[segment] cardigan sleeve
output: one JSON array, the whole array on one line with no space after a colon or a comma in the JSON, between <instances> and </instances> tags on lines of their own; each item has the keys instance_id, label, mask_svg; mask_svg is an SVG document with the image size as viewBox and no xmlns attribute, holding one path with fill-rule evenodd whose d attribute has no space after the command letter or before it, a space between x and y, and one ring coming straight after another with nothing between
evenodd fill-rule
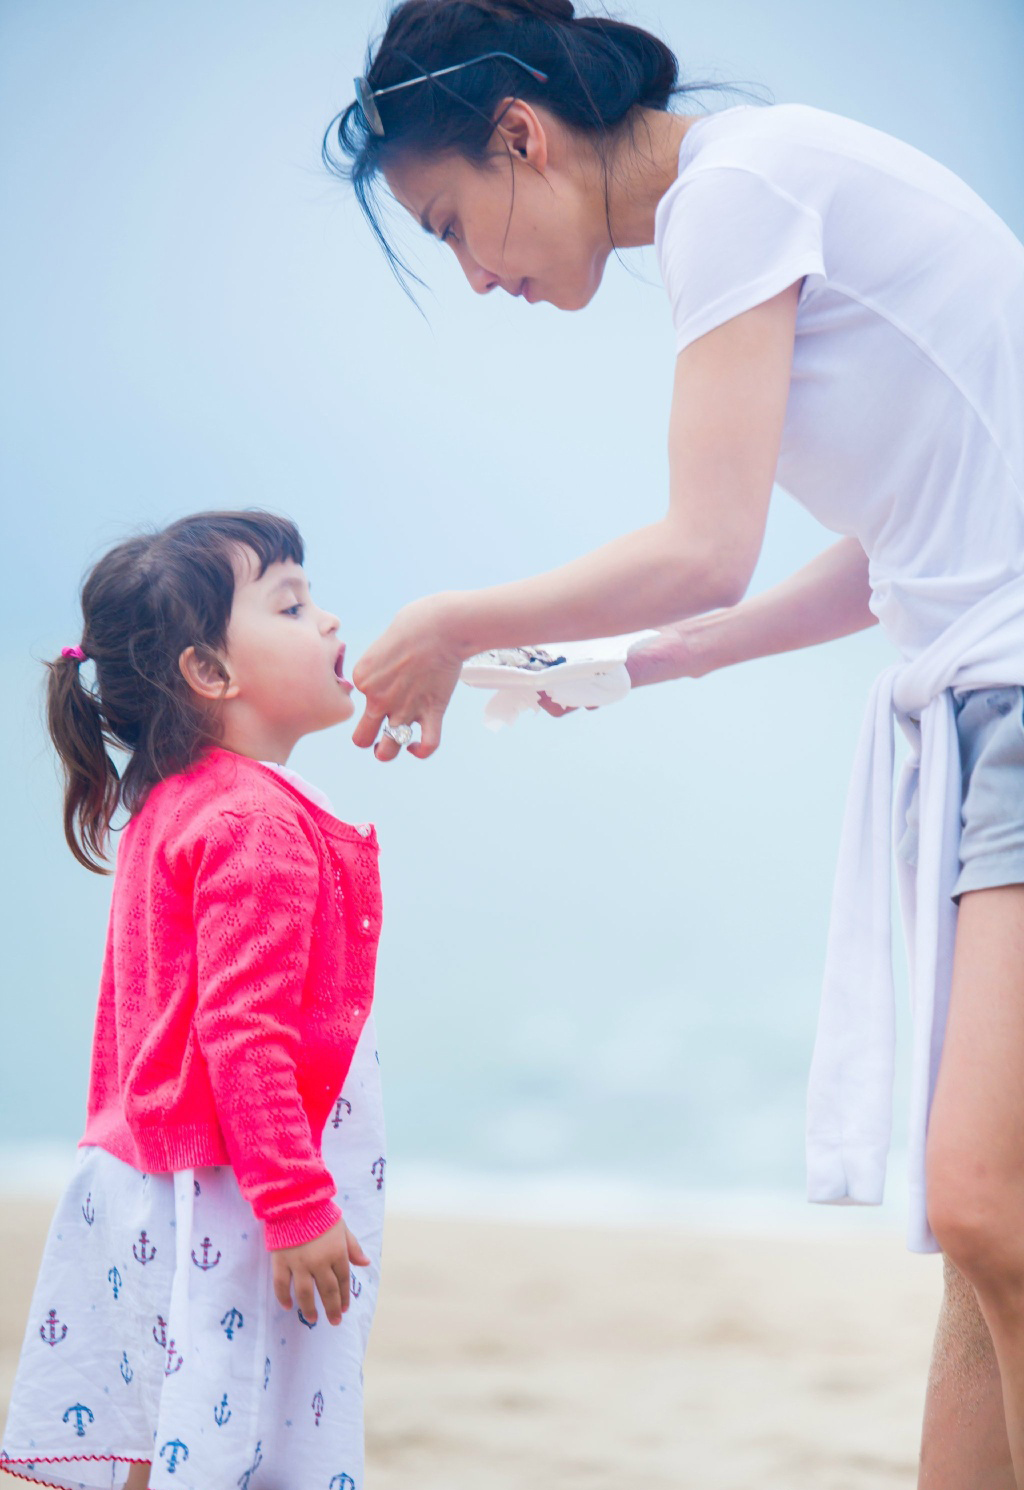
<instances>
[{"instance_id":1,"label":"cardigan sleeve","mask_svg":"<svg viewBox=\"0 0 1024 1490\"><path fill-rule=\"evenodd\" d=\"M194 894L198 982L196 1030L199 1047L207 1064L216 1112L240 1189L265 1227L267 1249L298 1245L327 1231L342 1215L332 1199L336 1188L310 1127L296 1077L301 1048L299 1019L322 871L316 851L298 824L268 813L227 814L219 814L215 831L206 836L196 871Z\"/></svg>"}]
</instances>

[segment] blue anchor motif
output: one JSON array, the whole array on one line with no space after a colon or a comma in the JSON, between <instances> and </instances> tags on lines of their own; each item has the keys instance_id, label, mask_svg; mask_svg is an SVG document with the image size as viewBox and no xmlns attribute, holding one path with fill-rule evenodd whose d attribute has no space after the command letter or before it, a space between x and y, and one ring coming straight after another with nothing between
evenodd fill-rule
<instances>
[{"instance_id":1,"label":"blue anchor motif","mask_svg":"<svg viewBox=\"0 0 1024 1490\"><path fill-rule=\"evenodd\" d=\"M126 1352L123 1352L120 1368L120 1373L126 1384L130 1384L134 1376L134 1372L130 1365Z\"/></svg>"},{"instance_id":2,"label":"blue anchor motif","mask_svg":"<svg viewBox=\"0 0 1024 1490\"><path fill-rule=\"evenodd\" d=\"M197 1258L195 1250L191 1252L192 1261L197 1268L205 1271L216 1267L221 1259L221 1253L218 1249L215 1259L209 1261L209 1251L212 1244L210 1239L207 1235L200 1244L203 1256L202 1261Z\"/></svg>"},{"instance_id":3,"label":"blue anchor motif","mask_svg":"<svg viewBox=\"0 0 1024 1490\"><path fill-rule=\"evenodd\" d=\"M358 1298L361 1294L363 1284L353 1271L350 1275L350 1291L353 1298Z\"/></svg>"},{"instance_id":4,"label":"blue anchor motif","mask_svg":"<svg viewBox=\"0 0 1024 1490\"><path fill-rule=\"evenodd\" d=\"M150 1243L145 1230L141 1230L139 1242L133 1244L133 1254L138 1262L143 1265L148 1264L154 1257L157 1249L155 1245Z\"/></svg>"},{"instance_id":5,"label":"blue anchor motif","mask_svg":"<svg viewBox=\"0 0 1024 1490\"><path fill-rule=\"evenodd\" d=\"M60 1322L57 1317L55 1309L51 1309L48 1313L46 1320L39 1328L39 1334L44 1343L51 1347L63 1341L67 1333L67 1325ZM58 1326L60 1327L60 1334L56 1334Z\"/></svg>"},{"instance_id":6,"label":"blue anchor motif","mask_svg":"<svg viewBox=\"0 0 1024 1490\"><path fill-rule=\"evenodd\" d=\"M86 1199L81 1208L83 1216L87 1224L91 1227L95 1219L95 1209L92 1202L91 1191L87 1195Z\"/></svg>"},{"instance_id":7,"label":"blue anchor motif","mask_svg":"<svg viewBox=\"0 0 1024 1490\"><path fill-rule=\"evenodd\" d=\"M355 1490L355 1481L347 1474L342 1473L333 1477L330 1482L329 1490Z\"/></svg>"},{"instance_id":8,"label":"blue anchor motif","mask_svg":"<svg viewBox=\"0 0 1024 1490\"><path fill-rule=\"evenodd\" d=\"M343 1097L339 1097L335 1105L334 1113L332 1119L332 1126L336 1129L343 1123L342 1110L344 1108L347 1115L351 1115L352 1109L351 1102Z\"/></svg>"},{"instance_id":9,"label":"blue anchor motif","mask_svg":"<svg viewBox=\"0 0 1024 1490\"><path fill-rule=\"evenodd\" d=\"M386 1160L383 1156L379 1156L371 1166L371 1173L375 1176L377 1190L380 1191L383 1187L386 1164Z\"/></svg>"},{"instance_id":10,"label":"blue anchor motif","mask_svg":"<svg viewBox=\"0 0 1024 1490\"><path fill-rule=\"evenodd\" d=\"M90 1424L94 1421L94 1413L86 1406L80 1403L70 1406L63 1415L62 1420L66 1425L73 1413L75 1417L75 1429L77 1436L85 1437L85 1427L83 1423L83 1415L86 1415Z\"/></svg>"},{"instance_id":11,"label":"blue anchor motif","mask_svg":"<svg viewBox=\"0 0 1024 1490\"><path fill-rule=\"evenodd\" d=\"M111 1283L114 1299L117 1300L122 1283L122 1279L118 1269L115 1265L109 1269L107 1275L107 1279Z\"/></svg>"},{"instance_id":12,"label":"blue anchor motif","mask_svg":"<svg viewBox=\"0 0 1024 1490\"><path fill-rule=\"evenodd\" d=\"M301 1323L311 1330L316 1327L318 1320L310 1320L305 1317L301 1309L298 1309L298 1318Z\"/></svg>"},{"instance_id":13,"label":"blue anchor motif","mask_svg":"<svg viewBox=\"0 0 1024 1490\"><path fill-rule=\"evenodd\" d=\"M169 1475L176 1473L179 1460L183 1463L187 1461L189 1456L189 1450L186 1444L180 1440L175 1439L169 1441L163 1445L160 1451L160 1458L167 1457L167 1467Z\"/></svg>"},{"instance_id":14,"label":"blue anchor motif","mask_svg":"<svg viewBox=\"0 0 1024 1490\"><path fill-rule=\"evenodd\" d=\"M214 1407L213 1414L215 1422L219 1426L224 1426L232 1416L228 1403L227 1393L225 1392L222 1397L221 1401L218 1405Z\"/></svg>"},{"instance_id":15,"label":"blue anchor motif","mask_svg":"<svg viewBox=\"0 0 1024 1490\"><path fill-rule=\"evenodd\" d=\"M194 1180L194 1196L199 1197L201 1194L201 1188L198 1180Z\"/></svg>"},{"instance_id":16,"label":"blue anchor motif","mask_svg":"<svg viewBox=\"0 0 1024 1490\"><path fill-rule=\"evenodd\" d=\"M264 1390L268 1388L271 1372L271 1362L269 1357L265 1358L264 1373L264 1378L263 1382Z\"/></svg>"},{"instance_id":17,"label":"blue anchor motif","mask_svg":"<svg viewBox=\"0 0 1024 1490\"><path fill-rule=\"evenodd\" d=\"M233 1307L222 1317L220 1323L225 1331L226 1336L229 1340L233 1339L235 1330L240 1330L244 1324L244 1318L240 1311Z\"/></svg>"},{"instance_id":18,"label":"blue anchor motif","mask_svg":"<svg viewBox=\"0 0 1024 1490\"><path fill-rule=\"evenodd\" d=\"M324 1400L322 1392L318 1390L312 1399L311 1404L314 1413L315 1425L318 1429L320 1420L324 1407Z\"/></svg>"},{"instance_id":19,"label":"blue anchor motif","mask_svg":"<svg viewBox=\"0 0 1024 1490\"><path fill-rule=\"evenodd\" d=\"M249 1490L250 1482L257 1469L262 1461L261 1444L261 1440L257 1442L253 1463L248 1470L244 1472L237 1482L239 1490Z\"/></svg>"}]
</instances>

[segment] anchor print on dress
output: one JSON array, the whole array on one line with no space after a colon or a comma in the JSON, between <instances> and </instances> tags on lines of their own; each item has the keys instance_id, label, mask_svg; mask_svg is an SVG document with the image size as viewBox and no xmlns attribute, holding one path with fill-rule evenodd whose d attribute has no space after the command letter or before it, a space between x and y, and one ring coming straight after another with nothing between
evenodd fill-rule
<instances>
[{"instance_id":1,"label":"anchor print on dress","mask_svg":"<svg viewBox=\"0 0 1024 1490\"><path fill-rule=\"evenodd\" d=\"M94 1413L86 1406L80 1403L68 1407L61 1420L67 1425L73 1413L75 1416L75 1431L78 1437L85 1437L85 1427L83 1421L83 1414L87 1416L90 1424L94 1422Z\"/></svg>"},{"instance_id":2,"label":"anchor print on dress","mask_svg":"<svg viewBox=\"0 0 1024 1490\"><path fill-rule=\"evenodd\" d=\"M244 1472L237 1482L239 1490L249 1490L250 1482L257 1469L262 1461L261 1444L261 1440L257 1442L253 1463L248 1470Z\"/></svg>"},{"instance_id":3,"label":"anchor print on dress","mask_svg":"<svg viewBox=\"0 0 1024 1490\"><path fill-rule=\"evenodd\" d=\"M214 1420L218 1426L223 1426L228 1422L232 1415L228 1402L227 1394L225 1391L219 1404L213 1408L213 1412Z\"/></svg>"},{"instance_id":4,"label":"anchor print on dress","mask_svg":"<svg viewBox=\"0 0 1024 1490\"><path fill-rule=\"evenodd\" d=\"M350 1291L353 1298L359 1298L362 1291L362 1284L360 1280L353 1272L350 1276Z\"/></svg>"},{"instance_id":5,"label":"anchor print on dress","mask_svg":"<svg viewBox=\"0 0 1024 1490\"><path fill-rule=\"evenodd\" d=\"M134 1376L134 1372L130 1365L126 1352L123 1352L120 1367L120 1373L126 1384L130 1384Z\"/></svg>"},{"instance_id":6,"label":"anchor print on dress","mask_svg":"<svg viewBox=\"0 0 1024 1490\"><path fill-rule=\"evenodd\" d=\"M269 1357L265 1358L263 1386L266 1391L269 1385L271 1371L271 1362Z\"/></svg>"},{"instance_id":7,"label":"anchor print on dress","mask_svg":"<svg viewBox=\"0 0 1024 1490\"><path fill-rule=\"evenodd\" d=\"M344 1109L346 1115L351 1115L352 1109L351 1102L343 1097L339 1097L336 1102L332 1119L332 1126L336 1129L343 1123L342 1109Z\"/></svg>"},{"instance_id":8,"label":"anchor print on dress","mask_svg":"<svg viewBox=\"0 0 1024 1490\"><path fill-rule=\"evenodd\" d=\"M318 1390L312 1399L311 1404L314 1415L315 1425L318 1429L320 1418L322 1415L324 1407L324 1400L322 1392Z\"/></svg>"},{"instance_id":9,"label":"anchor print on dress","mask_svg":"<svg viewBox=\"0 0 1024 1490\"><path fill-rule=\"evenodd\" d=\"M107 1274L107 1278L111 1285L114 1299L118 1300L120 1289L122 1285L122 1279L118 1269L115 1265L109 1269Z\"/></svg>"},{"instance_id":10,"label":"anchor print on dress","mask_svg":"<svg viewBox=\"0 0 1024 1490\"><path fill-rule=\"evenodd\" d=\"M304 1325L311 1330L316 1327L318 1320L311 1320L307 1319L300 1308L297 1312L299 1321Z\"/></svg>"},{"instance_id":11,"label":"anchor print on dress","mask_svg":"<svg viewBox=\"0 0 1024 1490\"><path fill-rule=\"evenodd\" d=\"M167 1457L167 1469L169 1474L175 1474L179 1463L185 1463L189 1457L189 1450L186 1444L180 1440L176 1439L165 1442L160 1451L160 1458Z\"/></svg>"},{"instance_id":12,"label":"anchor print on dress","mask_svg":"<svg viewBox=\"0 0 1024 1490\"><path fill-rule=\"evenodd\" d=\"M55 1310L51 1309L48 1313L46 1320L39 1328L40 1337L48 1346L52 1347L62 1342L66 1336L68 1326L59 1321ZM61 1331L57 1333L58 1326Z\"/></svg>"},{"instance_id":13,"label":"anchor print on dress","mask_svg":"<svg viewBox=\"0 0 1024 1490\"><path fill-rule=\"evenodd\" d=\"M148 1264L155 1256L157 1249L155 1245L150 1243L146 1232L143 1228L140 1234L140 1238L133 1246L133 1254L138 1262L143 1265Z\"/></svg>"},{"instance_id":14,"label":"anchor print on dress","mask_svg":"<svg viewBox=\"0 0 1024 1490\"><path fill-rule=\"evenodd\" d=\"M91 1190L87 1195L86 1199L81 1208L83 1216L87 1224L91 1227L95 1219L95 1209L92 1201Z\"/></svg>"},{"instance_id":15,"label":"anchor print on dress","mask_svg":"<svg viewBox=\"0 0 1024 1490\"><path fill-rule=\"evenodd\" d=\"M175 1373L180 1370L184 1359L177 1353L174 1338L168 1339L167 1334L167 1324L162 1316L158 1316L157 1324L153 1328L153 1337L155 1341L166 1353L164 1372L165 1377Z\"/></svg>"},{"instance_id":16,"label":"anchor print on dress","mask_svg":"<svg viewBox=\"0 0 1024 1490\"><path fill-rule=\"evenodd\" d=\"M375 1176L377 1190L380 1191L383 1187L386 1164L386 1160L383 1156L379 1156L371 1166L371 1173Z\"/></svg>"},{"instance_id":17,"label":"anchor print on dress","mask_svg":"<svg viewBox=\"0 0 1024 1490\"><path fill-rule=\"evenodd\" d=\"M222 1253L218 1250L215 1258L211 1261L209 1257L209 1251L212 1244L210 1238L206 1235L201 1243L202 1261L197 1258L195 1250L191 1252L192 1261L197 1268L206 1271L216 1267L221 1259Z\"/></svg>"},{"instance_id":18,"label":"anchor print on dress","mask_svg":"<svg viewBox=\"0 0 1024 1490\"><path fill-rule=\"evenodd\" d=\"M235 1329L240 1330L244 1324L244 1317L240 1311L233 1307L225 1313L220 1322L225 1331L226 1337L230 1340L234 1338Z\"/></svg>"},{"instance_id":19,"label":"anchor print on dress","mask_svg":"<svg viewBox=\"0 0 1024 1490\"><path fill-rule=\"evenodd\" d=\"M344 1473L334 1476L330 1482L330 1490L355 1490L355 1481L348 1475Z\"/></svg>"},{"instance_id":20,"label":"anchor print on dress","mask_svg":"<svg viewBox=\"0 0 1024 1490\"><path fill-rule=\"evenodd\" d=\"M201 1188L198 1180L194 1180L194 1196L199 1197L201 1194Z\"/></svg>"}]
</instances>

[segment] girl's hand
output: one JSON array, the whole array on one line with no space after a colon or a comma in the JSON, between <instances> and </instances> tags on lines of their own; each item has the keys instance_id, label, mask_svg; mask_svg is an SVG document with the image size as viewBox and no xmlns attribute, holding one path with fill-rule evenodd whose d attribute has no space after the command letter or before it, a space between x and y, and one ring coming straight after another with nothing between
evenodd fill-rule
<instances>
[{"instance_id":1,"label":"girl's hand","mask_svg":"<svg viewBox=\"0 0 1024 1490\"><path fill-rule=\"evenodd\" d=\"M295 1300L303 1316L312 1324L317 1321L316 1296L318 1291L328 1320L333 1325L339 1325L350 1304L350 1263L362 1267L370 1265L370 1260L346 1225L340 1220L325 1233L311 1241L296 1247L277 1249L272 1252L273 1287L278 1302L286 1309L292 1308L292 1286L294 1282Z\"/></svg>"},{"instance_id":2,"label":"girl's hand","mask_svg":"<svg viewBox=\"0 0 1024 1490\"><path fill-rule=\"evenodd\" d=\"M352 679L366 699L365 711L351 738L362 749L373 745L386 718L393 726L421 724L421 741L408 747L408 753L422 760L433 754L440 742L442 720L466 657L446 631L451 617L443 596L434 596L403 607L384 634L358 659ZM374 751L380 761L393 760L401 747L386 735Z\"/></svg>"}]
</instances>

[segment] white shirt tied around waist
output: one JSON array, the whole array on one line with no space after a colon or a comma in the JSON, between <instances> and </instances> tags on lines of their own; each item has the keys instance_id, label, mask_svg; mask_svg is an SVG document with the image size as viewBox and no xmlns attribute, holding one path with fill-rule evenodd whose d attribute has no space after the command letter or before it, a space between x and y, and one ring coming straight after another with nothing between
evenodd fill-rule
<instances>
[{"instance_id":1,"label":"white shirt tied around waist","mask_svg":"<svg viewBox=\"0 0 1024 1490\"><path fill-rule=\"evenodd\" d=\"M903 821L916 780L920 795L920 835L917 867L898 862L899 886L909 958L912 1018L909 1166L910 1206L908 1245L914 1252L939 1250L926 1218L925 1149L928 1118L941 1056L950 991L957 909L950 897L959 871L961 788L959 749L951 689L1024 685L1024 580L1023 576L998 589L963 614L918 656L885 669L872 688L859 738L842 827L817 1038L809 1081L807 1130L808 1198L818 1203L881 1204L890 1139L895 1040L895 1002L892 967L891 886L894 750L893 718L898 719L911 745L896 797L896 820Z\"/></svg>"}]
</instances>

